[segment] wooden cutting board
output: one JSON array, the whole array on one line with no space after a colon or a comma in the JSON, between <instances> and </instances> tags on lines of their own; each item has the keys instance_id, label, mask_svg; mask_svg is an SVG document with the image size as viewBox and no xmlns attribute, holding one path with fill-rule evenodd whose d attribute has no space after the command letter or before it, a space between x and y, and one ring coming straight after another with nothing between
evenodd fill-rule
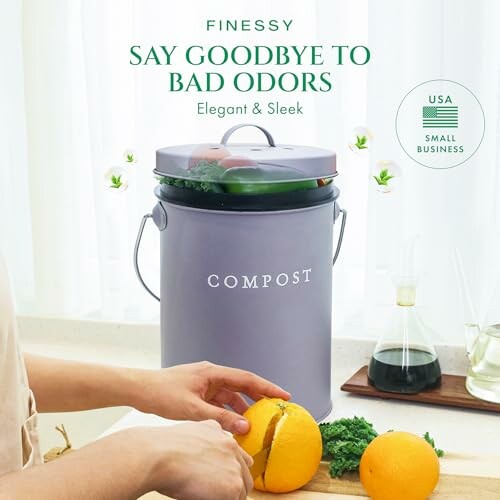
<instances>
[{"instance_id":1,"label":"wooden cutting board","mask_svg":"<svg viewBox=\"0 0 500 500\"><path fill-rule=\"evenodd\" d=\"M432 500L500 500L500 456L491 457L466 455L453 453L447 453L445 457L440 459L441 473L439 484L431 497ZM347 474L339 479L332 479L328 472L328 463L322 463L313 479L301 490L292 493L277 495L267 493L253 492L249 495L249 499L256 500L326 500L330 498L337 500L360 500L367 498L357 474ZM168 498L156 493L150 493L140 498L144 500L155 500Z\"/></svg>"}]
</instances>

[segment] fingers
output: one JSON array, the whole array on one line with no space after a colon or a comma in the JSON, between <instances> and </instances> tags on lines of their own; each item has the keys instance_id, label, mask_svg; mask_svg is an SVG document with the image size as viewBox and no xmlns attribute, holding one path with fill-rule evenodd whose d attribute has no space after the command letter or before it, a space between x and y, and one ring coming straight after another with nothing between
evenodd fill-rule
<instances>
[{"instance_id":1,"label":"fingers","mask_svg":"<svg viewBox=\"0 0 500 500\"><path fill-rule=\"evenodd\" d=\"M224 405L212 399L213 400L207 401L211 404L220 408L224 408Z\"/></svg>"},{"instance_id":2,"label":"fingers","mask_svg":"<svg viewBox=\"0 0 500 500\"><path fill-rule=\"evenodd\" d=\"M245 400L239 393L231 391L227 389L221 388L217 393L212 399L212 402L216 403L218 407L219 406L227 405L231 407L236 413L242 414L248 409L249 405Z\"/></svg>"},{"instance_id":3,"label":"fingers","mask_svg":"<svg viewBox=\"0 0 500 500\"><path fill-rule=\"evenodd\" d=\"M273 383L257 375L247 371L228 367L214 365L208 368L210 379L213 383L218 384L232 391L245 393L253 399L257 400L263 397L275 397L287 400L291 397L290 393Z\"/></svg>"},{"instance_id":4,"label":"fingers","mask_svg":"<svg viewBox=\"0 0 500 500\"><path fill-rule=\"evenodd\" d=\"M253 488L253 479L250 473L248 464L242 454L238 452L237 457L240 463L242 477L244 484L244 491L245 495L241 498L246 498L248 494ZM240 447L240 452L246 453L242 451ZM250 458L251 461L251 457Z\"/></svg>"},{"instance_id":5,"label":"fingers","mask_svg":"<svg viewBox=\"0 0 500 500\"><path fill-rule=\"evenodd\" d=\"M200 402L200 417L203 419L212 419L219 423L223 429L234 434L246 434L249 430L250 427L248 421L238 414L223 408L204 402Z\"/></svg>"},{"instance_id":6,"label":"fingers","mask_svg":"<svg viewBox=\"0 0 500 500\"><path fill-rule=\"evenodd\" d=\"M249 468L253 465L253 458L244 450L240 447L239 446L239 451L242 457Z\"/></svg>"}]
</instances>

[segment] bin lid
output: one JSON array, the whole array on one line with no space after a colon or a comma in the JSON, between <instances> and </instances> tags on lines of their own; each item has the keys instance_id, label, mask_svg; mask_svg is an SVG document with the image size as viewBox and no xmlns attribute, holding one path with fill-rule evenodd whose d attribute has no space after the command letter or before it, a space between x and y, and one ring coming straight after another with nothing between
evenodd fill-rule
<instances>
[{"instance_id":1,"label":"bin lid","mask_svg":"<svg viewBox=\"0 0 500 500\"><path fill-rule=\"evenodd\" d=\"M276 144L270 133L261 126L250 124L240 124L229 129L223 136L219 143L195 144L165 147L157 150L155 173L162 176L194 181L236 185L241 184L267 184L326 179L336 176L336 155L333 151L309 146L282 144ZM249 126L255 127L264 133L268 143L228 143L230 137L236 130Z\"/></svg>"}]
</instances>

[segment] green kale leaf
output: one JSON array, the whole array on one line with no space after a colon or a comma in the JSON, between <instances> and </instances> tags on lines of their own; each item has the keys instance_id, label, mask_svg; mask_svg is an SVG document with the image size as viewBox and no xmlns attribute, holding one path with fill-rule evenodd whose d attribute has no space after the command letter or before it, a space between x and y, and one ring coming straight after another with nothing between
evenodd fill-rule
<instances>
[{"instance_id":1,"label":"green kale leaf","mask_svg":"<svg viewBox=\"0 0 500 500\"><path fill-rule=\"evenodd\" d=\"M442 449L438 449L435 445L435 443L434 439L430 436L429 432L426 432L423 437L432 447L435 451L436 455L440 458L444 456L444 452Z\"/></svg>"},{"instance_id":2,"label":"green kale leaf","mask_svg":"<svg viewBox=\"0 0 500 500\"><path fill-rule=\"evenodd\" d=\"M221 184L217 182L225 171L226 170L215 162L201 160L192 168L185 171L186 178L178 178L163 176L158 178L160 184L164 184L206 192L223 192Z\"/></svg>"},{"instance_id":3,"label":"green kale leaf","mask_svg":"<svg viewBox=\"0 0 500 500\"><path fill-rule=\"evenodd\" d=\"M378 435L371 423L367 421L362 417L355 417L351 418L344 418L328 423L323 423L319 425L323 443L323 458L330 460L329 469L331 477L339 477L348 471L356 471L358 470L361 457L369 443Z\"/></svg>"}]
</instances>

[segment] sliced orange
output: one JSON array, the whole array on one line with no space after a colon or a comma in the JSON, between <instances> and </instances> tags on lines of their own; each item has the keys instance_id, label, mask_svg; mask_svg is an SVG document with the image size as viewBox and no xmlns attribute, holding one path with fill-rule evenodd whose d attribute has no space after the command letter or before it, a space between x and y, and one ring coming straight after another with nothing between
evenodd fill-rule
<instances>
[{"instance_id":1,"label":"sliced orange","mask_svg":"<svg viewBox=\"0 0 500 500\"><path fill-rule=\"evenodd\" d=\"M270 450L265 471L254 483L255 489L277 493L288 492L298 489L311 480L318 468L322 454L322 444L321 435L317 424L308 411L299 405L275 398L271 399L264 398L251 406L244 415L249 421L251 426L248 434L235 437L241 447L248 453L253 456L261 450L270 446Z\"/></svg>"}]
</instances>

